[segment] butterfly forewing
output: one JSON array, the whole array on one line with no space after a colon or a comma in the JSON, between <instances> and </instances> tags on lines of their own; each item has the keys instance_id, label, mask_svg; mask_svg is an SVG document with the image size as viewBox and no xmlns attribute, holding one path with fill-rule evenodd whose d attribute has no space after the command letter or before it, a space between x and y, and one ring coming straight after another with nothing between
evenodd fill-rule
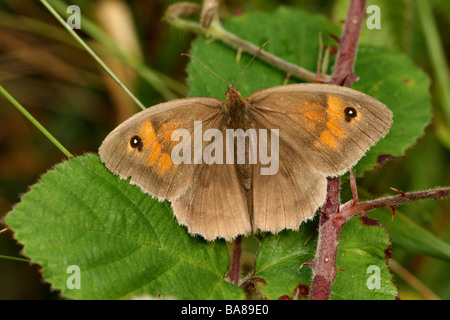
<instances>
[{"instance_id":1,"label":"butterfly forewing","mask_svg":"<svg viewBox=\"0 0 450 320\"><path fill-rule=\"evenodd\" d=\"M387 133L392 121L392 114L386 106L372 97L351 89L332 85L306 84L295 84L282 86L259 91L249 96L248 100L253 105L253 110L261 125L280 129L280 137L286 144L308 156L304 157L305 165L324 173L328 176L334 176L342 174L352 166L364 155L366 151Z\"/></svg>"},{"instance_id":2,"label":"butterfly forewing","mask_svg":"<svg viewBox=\"0 0 450 320\"><path fill-rule=\"evenodd\" d=\"M99 150L100 159L104 162L108 169L124 180L130 177L130 183L137 185L144 191L160 199L173 199L182 194L192 179L194 167L191 165L175 163L172 158L172 150L178 141L172 141L172 133L177 129L182 129L188 131L191 141L194 128L194 121L208 117L215 117L219 112L222 101L212 98L188 98L160 104L147 109L135 115L121 124L111 133L106 137ZM191 143L191 154L193 154L193 143Z\"/></svg>"}]
</instances>

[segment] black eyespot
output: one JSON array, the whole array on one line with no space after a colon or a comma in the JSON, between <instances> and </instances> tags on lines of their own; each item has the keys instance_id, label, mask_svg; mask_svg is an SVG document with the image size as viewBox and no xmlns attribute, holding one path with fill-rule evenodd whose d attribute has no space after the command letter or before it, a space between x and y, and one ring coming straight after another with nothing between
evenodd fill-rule
<instances>
[{"instance_id":1,"label":"black eyespot","mask_svg":"<svg viewBox=\"0 0 450 320\"><path fill-rule=\"evenodd\" d=\"M351 107L347 107L344 111L345 115L345 119L348 123L349 122L354 118L357 116L357 112L355 108Z\"/></svg>"},{"instance_id":2,"label":"black eyespot","mask_svg":"<svg viewBox=\"0 0 450 320\"><path fill-rule=\"evenodd\" d=\"M136 148L139 150L137 151L142 151L143 144L142 141L141 136L140 138L137 134L130 139L130 145L132 148Z\"/></svg>"}]
</instances>

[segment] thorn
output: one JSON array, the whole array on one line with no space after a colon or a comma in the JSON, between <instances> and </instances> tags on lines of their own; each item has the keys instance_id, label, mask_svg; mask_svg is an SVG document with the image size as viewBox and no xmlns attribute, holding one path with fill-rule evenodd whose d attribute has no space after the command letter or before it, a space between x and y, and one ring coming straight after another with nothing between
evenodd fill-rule
<instances>
[{"instance_id":1,"label":"thorn","mask_svg":"<svg viewBox=\"0 0 450 320\"><path fill-rule=\"evenodd\" d=\"M283 85L286 85L288 82L291 76L291 74L289 73L287 73L283 82Z\"/></svg>"},{"instance_id":2,"label":"thorn","mask_svg":"<svg viewBox=\"0 0 450 320\"><path fill-rule=\"evenodd\" d=\"M343 272L345 272L345 270L341 268L337 268L335 269Z\"/></svg>"},{"instance_id":3,"label":"thorn","mask_svg":"<svg viewBox=\"0 0 450 320\"><path fill-rule=\"evenodd\" d=\"M404 197L406 197L406 193L398 189L391 187L389 188L391 189L402 195Z\"/></svg>"},{"instance_id":4,"label":"thorn","mask_svg":"<svg viewBox=\"0 0 450 320\"><path fill-rule=\"evenodd\" d=\"M341 40L339 37L329 32L326 33L332 38L339 44Z\"/></svg>"},{"instance_id":5,"label":"thorn","mask_svg":"<svg viewBox=\"0 0 450 320\"><path fill-rule=\"evenodd\" d=\"M314 227L305 241L304 244L305 245L307 244L314 234L318 229L319 225L319 223L317 223Z\"/></svg>"},{"instance_id":6,"label":"thorn","mask_svg":"<svg viewBox=\"0 0 450 320\"><path fill-rule=\"evenodd\" d=\"M255 277L251 278L252 283L254 284L258 283L262 283L265 287L267 285L267 281L266 283L265 279L258 277Z\"/></svg>"},{"instance_id":7,"label":"thorn","mask_svg":"<svg viewBox=\"0 0 450 320\"><path fill-rule=\"evenodd\" d=\"M7 232L9 230L6 226L6 228L0 230L0 234Z\"/></svg>"},{"instance_id":8,"label":"thorn","mask_svg":"<svg viewBox=\"0 0 450 320\"><path fill-rule=\"evenodd\" d=\"M319 214L320 212L324 218L325 219L329 219L329 215L325 212L321 210L318 210Z\"/></svg>"},{"instance_id":9,"label":"thorn","mask_svg":"<svg viewBox=\"0 0 450 320\"><path fill-rule=\"evenodd\" d=\"M355 204L359 202L359 199L357 191L356 179L354 173L352 169L350 169L350 184L352 192L353 198L353 205L357 205Z\"/></svg>"},{"instance_id":10,"label":"thorn","mask_svg":"<svg viewBox=\"0 0 450 320\"><path fill-rule=\"evenodd\" d=\"M392 215L391 222L392 222L395 216L395 214L396 206L394 205L389 206L391 207L392 211Z\"/></svg>"},{"instance_id":11,"label":"thorn","mask_svg":"<svg viewBox=\"0 0 450 320\"><path fill-rule=\"evenodd\" d=\"M300 269L305 265L307 265L313 267L315 266L315 261L313 260L311 261L303 262L299 268Z\"/></svg>"}]
</instances>

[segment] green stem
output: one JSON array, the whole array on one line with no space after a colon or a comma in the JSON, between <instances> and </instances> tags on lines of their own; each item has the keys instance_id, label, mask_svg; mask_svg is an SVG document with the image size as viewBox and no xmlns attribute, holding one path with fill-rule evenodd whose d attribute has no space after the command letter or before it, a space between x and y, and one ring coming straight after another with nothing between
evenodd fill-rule
<instances>
[{"instance_id":1,"label":"green stem","mask_svg":"<svg viewBox=\"0 0 450 320\"><path fill-rule=\"evenodd\" d=\"M25 108L6 91L3 86L0 85L0 93L2 93L19 111L45 135L57 148L69 158L72 158L73 156L59 141L40 124Z\"/></svg>"},{"instance_id":2,"label":"green stem","mask_svg":"<svg viewBox=\"0 0 450 320\"><path fill-rule=\"evenodd\" d=\"M142 110L146 109L144 105L140 101L122 82L113 72L97 55L76 33L76 32L69 27L66 22L46 0L39 0L49 11L63 26L74 38L100 65L111 77L115 81L119 84L119 85L132 99Z\"/></svg>"},{"instance_id":3,"label":"green stem","mask_svg":"<svg viewBox=\"0 0 450 320\"><path fill-rule=\"evenodd\" d=\"M30 260L28 259L18 257L14 257L10 256L0 255L0 259L13 260L23 262L30 262Z\"/></svg>"}]
</instances>

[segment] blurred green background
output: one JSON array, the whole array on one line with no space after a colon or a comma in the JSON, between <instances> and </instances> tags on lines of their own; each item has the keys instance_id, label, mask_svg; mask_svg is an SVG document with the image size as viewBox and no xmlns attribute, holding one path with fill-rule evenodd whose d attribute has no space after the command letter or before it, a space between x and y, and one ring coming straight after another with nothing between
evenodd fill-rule
<instances>
[{"instance_id":1,"label":"blurred green background","mask_svg":"<svg viewBox=\"0 0 450 320\"><path fill-rule=\"evenodd\" d=\"M37 0L0 0L0 83L20 102L75 156L88 152L96 152L103 139L115 126L139 110L135 104L73 39ZM373 0L367 4L377 4L381 10L381 29L370 32L364 25L360 42L386 47L395 52L404 52L427 73L432 81L433 122L427 128L424 136L403 157L388 161L384 167L358 180L360 187L368 189L375 194L382 194L389 187L410 191L450 185L450 115L448 58L450 49L450 2L446 0L426 1L432 11L428 16L414 0L392 1ZM163 18L166 7L178 1L160 0L87 0L69 2L80 6L82 15L81 30L77 31L145 105L149 106L173 98L187 96L188 89L185 84L187 59L179 54L189 51L189 43L196 35L171 27ZM64 155L57 149L1 95L0 100L0 218L4 217L30 186L39 180L39 176L64 159ZM407 252L400 247L393 247L395 264L391 265L402 299L450 299L449 262ZM41 278L38 266L0 257L0 299L46 299L59 297ZM270 12L279 5L285 5L324 15L336 24L342 24L349 1L313 0L296 1L229 0L221 2L221 18L258 11ZM428 200L407 205L407 209L398 208L416 223L446 242L450 242L450 200ZM0 255L19 257L21 248L12 238L12 233L7 230L0 234ZM126 64L130 55L137 57L149 68L142 71L149 76L145 79ZM104 31L125 54L120 56L104 35L97 37L87 21ZM429 27L436 25L439 38L433 40ZM153 76L161 78L160 87L154 86L151 80ZM51 5L63 2L50 0ZM5 227L0 220L0 231Z\"/></svg>"}]
</instances>

